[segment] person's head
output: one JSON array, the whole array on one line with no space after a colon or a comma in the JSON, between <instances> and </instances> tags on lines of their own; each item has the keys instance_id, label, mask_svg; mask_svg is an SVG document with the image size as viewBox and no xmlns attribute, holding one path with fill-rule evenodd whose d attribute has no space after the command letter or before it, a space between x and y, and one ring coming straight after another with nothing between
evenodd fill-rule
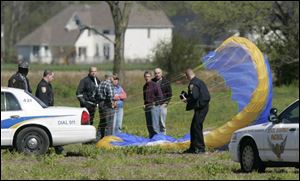
<instances>
[{"instance_id":1,"label":"person's head","mask_svg":"<svg viewBox=\"0 0 300 181\"><path fill-rule=\"evenodd\" d=\"M151 81L152 77L151 72L149 71L145 71L144 74L144 78L146 82L147 82Z\"/></svg>"},{"instance_id":2,"label":"person's head","mask_svg":"<svg viewBox=\"0 0 300 181\"><path fill-rule=\"evenodd\" d=\"M117 86L119 83L119 76L118 78L117 74L113 74L113 82L114 86Z\"/></svg>"},{"instance_id":3,"label":"person's head","mask_svg":"<svg viewBox=\"0 0 300 181\"><path fill-rule=\"evenodd\" d=\"M29 65L27 61L21 61L18 65L18 72L26 76L27 76L29 69Z\"/></svg>"},{"instance_id":4,"label":"person's head","mask_svg":"<svg viewBox=\"0 0 300 181\"><path fill-rule=\"evenodd\" d=\"M191 70L190 68L186 70L185 74L187 79L190 80L194 78L195 76L195 75L192 69Z\"/></svg>"},{"instance_id":5,"label":"person's head","mask_svg":"<svg viewBox=\"0 0 300 181\"><path fill-rule=\"evenodd\" d=\"M105 79L105 80L109 80L113 82L113 74L110 72L106 72L105 77L104 75Z\"/></svg>"},{"instance_id":6,"label":"person's head","mask_svg":"<svg viewBox=\"0 0 300 181\"><path fill-rule=\"evenodd\" d=\"M54 78L54 73L52 71L46 70L45 70L43 75L43 79L47 81L48 82L52 82Z\"/></svg>"},{"instance_id":7,"label":"person's head","mask_svg":"<svg viewBox=\"0 0 300 181\"><path fill-rule=\"evenodd\" d=\"M158 80L162 79L162 70L159 68L157 68L154 70L155 78Z\"/></svg>"},{"instance_id":8,"label":"person's head","mask_svg":"<svg viewBox=\"0 0 300 181\"><path fill-rule=\"evenodd\" d=\"M97 73L97 67L93 66L92 65L89 69L89 75L93 77L96 77Z\"/></svg>"}]
</instances>

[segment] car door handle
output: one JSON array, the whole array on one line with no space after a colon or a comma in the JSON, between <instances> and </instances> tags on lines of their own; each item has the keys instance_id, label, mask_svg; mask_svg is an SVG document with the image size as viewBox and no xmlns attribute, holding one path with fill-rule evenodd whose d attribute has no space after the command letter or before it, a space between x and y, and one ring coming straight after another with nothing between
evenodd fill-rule
<instances>
[{"instance_id":1,"label":"car door handle","mask_svg":"<svg viewBox=\"0 0 300 181\"><path fill-rule=\"evenodd\" d=\"M290 128L289 131L294 132L292 131L296 131L296 128Z\"/></svg>"},{"instance_id":2,"label":"car door handle","mask_svg":"<svg viewBox=\"0 0 300 181\"><path fill-rule=\"evenodd\" d=\"M13 115L9 117L13 118L19 118L21 116L17 115Z\"/></svg>"}]
</instances>

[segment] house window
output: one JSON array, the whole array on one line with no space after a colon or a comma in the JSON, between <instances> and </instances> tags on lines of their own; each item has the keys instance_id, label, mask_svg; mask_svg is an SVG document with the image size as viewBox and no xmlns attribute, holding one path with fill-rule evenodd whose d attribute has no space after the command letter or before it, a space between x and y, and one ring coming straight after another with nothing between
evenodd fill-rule
<instances>
[{"instance_id":1,"label":"house window","mask_svg":"<svg viewBox=\"0 0 300 181\"><path fill-rule=\"evenodd\" d=\"M103 47L103 54L105 59L108 60L109 60L110 56L110 44L104 44Z\"/></svg>"},{"instance_id":2,"label":"house window","mask_svg":"<svg viewBox=\"0 0 300 181\"><path fill-rule=\"evenodd\" d=\"M81 57L87 57L86 51L86 47L79 47L78 50L78 56Z\"/></svg>"},{"instance_id":3,"label":"house window","mask_svg":"<svg viewBox=\"0 0 300 181\"><path fill-rule=\"evenodd\" d=\"M110 30L103 30L103 34L110 34Z\"/></svg>"},{"instance_id":4,"label":"house window","mask_svg":"<svg viewBox=\"0 0 300 181\"><path fill-rule=\"evenodd\" d=\"M33 46L33 55L35 56L39 56L40 47L38 46Z\"/></svg>"},{"instance_id":5,"label":"house window","mask_svg":"<svg viewBox=\"0 0 300 181\"><path fill-rule=\"evenodd\" d=\"M45 51L45 56L48 57L49 55L49 47L47 46L44 47Z\"/></svg>"}]
</instances>

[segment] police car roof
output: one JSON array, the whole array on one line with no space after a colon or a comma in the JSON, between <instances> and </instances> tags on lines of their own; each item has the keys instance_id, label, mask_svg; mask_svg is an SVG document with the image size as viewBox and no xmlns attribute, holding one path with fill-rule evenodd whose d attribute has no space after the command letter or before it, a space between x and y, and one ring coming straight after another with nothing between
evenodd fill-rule
<instances>
[{"instance_id":1,"label":"police car roof","mask_svg":"<svg viewBox=\"0 0 300 181\"><path fill-rule=\"evenodd\" d=\"M24 92L24 90L23 89L8 87L1 87L1 91L6 90L4 91L17 92Z\"/></svg>"}]
</instances>

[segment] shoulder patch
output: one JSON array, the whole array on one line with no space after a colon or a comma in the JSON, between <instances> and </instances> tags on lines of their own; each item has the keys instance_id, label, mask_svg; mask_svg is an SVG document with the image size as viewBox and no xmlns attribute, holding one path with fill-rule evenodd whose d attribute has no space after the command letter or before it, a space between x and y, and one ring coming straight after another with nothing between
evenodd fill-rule
<instances>
[{"instance_id":1,"label":"shoulder patch","mask_svg":"<svg viewBox=\"0 0 300 181\"><path fill-rule=\"evenodd\" d=\"M42 93L46 93L47 89L46 87L41 87Z\"/></svg>"},{"instance_id":2,"label":"shoulder patch","mask_svg":"<svg viewBox=\"0 0 300 181\"><path fill-rule=\"evenodd\" d=\"M15 78L14 80L13 78L13 85L16 81Z\"/></svg>"},{"instance_id":3,"label":"shoulder patch","mask_svg":"<svg viewBox=\"0 0 300 181\"><path fill-rule=\"evenodd\" d=\"M192 84L191 83L189 87L190 89L191 90L192 90L194 85Z\"/></svg>"}]
</instances>

